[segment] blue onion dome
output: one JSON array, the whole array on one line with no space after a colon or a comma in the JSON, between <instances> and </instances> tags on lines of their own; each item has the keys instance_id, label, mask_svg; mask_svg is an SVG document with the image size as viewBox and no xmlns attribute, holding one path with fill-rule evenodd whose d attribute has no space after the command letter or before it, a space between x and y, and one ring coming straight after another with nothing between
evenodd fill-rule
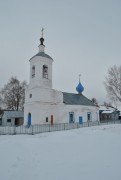
<instances>
[{"instance_id":1,"label":"blue onion dome","mask_svg":"<svg viewBox=\"0 0 121 180\"><path fill-rule=\"evenodd\" d=\"M84 87L82 85L80 80L81 74L79 74L79 83L77 87L76 88L77 92L80 94L84 91Z\"/></svg>"},{"instance_id":2,"label":"blue onion dome","mask_svg":"<svg viewBox=\"0 0 121 180\"><path fill-rule=\"evenodd\" d=\"M76 88L77 91L80 95L84 90L84 88L80 82L79 82L78 86Z\"/></svg>"}]
</instances>

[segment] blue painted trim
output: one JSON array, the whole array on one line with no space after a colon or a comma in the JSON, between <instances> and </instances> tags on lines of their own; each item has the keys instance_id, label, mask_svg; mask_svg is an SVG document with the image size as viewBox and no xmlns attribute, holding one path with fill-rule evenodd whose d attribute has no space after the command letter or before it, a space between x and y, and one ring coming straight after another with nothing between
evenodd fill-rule
<instances>
[{"instance_id":1,"label":"blue painted trim","mask_svg":"<svg viewBox=\"0 0 121 180\"><path fill-rule=\"evenodd\" d=\"M83 117L81 116L79 116L79 124L83 124Z\"/></svg>"},{"instance_id":2,"label":"blue painted trim","mask_svg":"<svg viewBox=\"0 0 121 180\"><path fill-rule=\"evenodd\" d=\"M70 124L74 124L75 123L75 119L74 112L69 112L69 122ZM71 113L73 116L73 121L71 121L70 117Z\"/></svg>"},{"instance_id":3,"label":"blue painted trim","mask_svg":"<svg viewBox=\"0 0 121 180\"><path fill-rule=\"evenodd\" d=\"M29 113L28 116L28 129L30 127L31 123L31 113Z\"/></svg>"}]
</instances>

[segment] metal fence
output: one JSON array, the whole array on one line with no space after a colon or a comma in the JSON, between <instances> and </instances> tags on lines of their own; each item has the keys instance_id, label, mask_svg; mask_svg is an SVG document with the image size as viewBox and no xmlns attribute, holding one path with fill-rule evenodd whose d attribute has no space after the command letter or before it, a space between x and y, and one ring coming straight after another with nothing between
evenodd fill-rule
<instances>
[{"instance_id":1,"label":"metal fence","mask_svg":"<svg viewBox=\"0 0 121 180\"><path fill-rule=\"evenodd\" d=\"M67 130L80 128L84 127L97 126L105 124L112 124L117 123L117 124L121 123L121 121L117 120L119 121L102 122L101 123L97 121L93 122L84 122L81 124L77 123L71 124L66 123L58 124L52 124L54 125L48 124L36 125L32 125L28 128L27 126L17 126L19 127L13 126L0 126L0 135L8 135L25 134L32 135L40 133L49 132L58 131L62 131Z\"/></svg>"}]
</instances>

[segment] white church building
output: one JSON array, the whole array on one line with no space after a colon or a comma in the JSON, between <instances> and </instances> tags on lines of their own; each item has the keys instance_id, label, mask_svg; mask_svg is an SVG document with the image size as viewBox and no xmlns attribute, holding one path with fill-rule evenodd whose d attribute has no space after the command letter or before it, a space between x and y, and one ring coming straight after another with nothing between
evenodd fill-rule
<instances>
[{"instance_id":1,"label":"white church building","mask_svg":"<svg viewBox=\"0 0 121 180\"><path fill-rule=\"evenodd\" d=\"M52 89L52 70L53 60L50 56L45 53L45 48L43 34L42 32L42 36L40 39L39 52L34 56L30 59L30 81L25 94L24 116L24 125L29 125L27 126L38 124L45 124L66 123L74 123L76 122L81 123L89 121L98 121L99 119L99 108L93 104L93 102L87 98L81 93L84 89L80 81L76 89L78 93L77 94L58 91L59 90Z\"/></svg>"}]
</instances>

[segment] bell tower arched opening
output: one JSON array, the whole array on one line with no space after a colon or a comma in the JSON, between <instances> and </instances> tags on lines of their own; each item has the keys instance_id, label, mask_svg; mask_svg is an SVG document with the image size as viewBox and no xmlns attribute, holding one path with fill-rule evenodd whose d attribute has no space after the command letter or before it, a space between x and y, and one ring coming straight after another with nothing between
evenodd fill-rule
<instances>
[{"instance_id":1,"label":"bell tower arched opening","mask_svg":"<svg viewBox=\"0 0 121 180\"><path fill-rule=\"evenodd\" d=\"M43 78L49 79L48 78L48 66L44 65L43 66Z\"/></svg>"}]
</instances>

